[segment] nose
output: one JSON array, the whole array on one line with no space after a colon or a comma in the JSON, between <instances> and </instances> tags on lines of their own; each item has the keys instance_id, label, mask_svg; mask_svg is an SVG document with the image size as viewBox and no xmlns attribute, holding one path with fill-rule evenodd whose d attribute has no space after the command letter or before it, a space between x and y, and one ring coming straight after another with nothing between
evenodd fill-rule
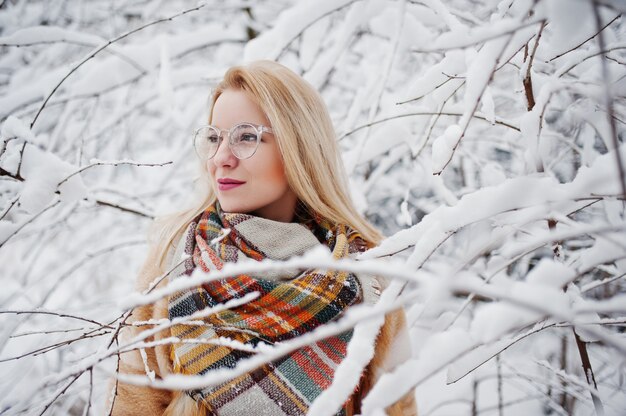
<instances>
[{"instance_id":1,"label":"nose","mask_svg":"<svg viewBox=\"0 0 626 416\"><path fill-rule=\"evenodd\" d=\"M221 140L216 153L214 157L211 159L216 166L228 166L233 167L237 164L238 160L234 155L231 150L227 138L222 135Z\"/></svg>"}]
</instances>

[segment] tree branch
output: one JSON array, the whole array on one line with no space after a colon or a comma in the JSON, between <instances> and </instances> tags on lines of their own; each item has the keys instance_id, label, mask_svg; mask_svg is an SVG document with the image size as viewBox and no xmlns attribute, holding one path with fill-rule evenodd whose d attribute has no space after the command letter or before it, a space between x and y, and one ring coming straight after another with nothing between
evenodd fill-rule
<instances>
[{"instance_id":1,"label":"tree branch","mask_svg":"<svg viewBox=\"0 0 626 416\"><path fill-rule=\"evenodd\" d=\"M187 9L177 14L150 22L132 30L126 32L106 42L76 64L55 86L46 98L40 107L30 125L31 130L32 129L40 114L43 110L50 99L58 89L75 71L106 48L115 43L129 36L146 28L165 21L171 21L176 18L191 12L199 10L207 6L206 3L193 8Z\"/></svg>"}]
</instances>

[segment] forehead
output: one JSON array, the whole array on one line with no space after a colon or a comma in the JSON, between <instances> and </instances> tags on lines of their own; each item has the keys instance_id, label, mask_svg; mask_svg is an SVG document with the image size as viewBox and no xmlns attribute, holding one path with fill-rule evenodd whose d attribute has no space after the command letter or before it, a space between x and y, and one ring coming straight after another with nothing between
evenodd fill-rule
<instances>
[{"instance_id":1,"label":"forehead","mask_svg":"<svg viewBox=\"0 0 626 416\"><path fill-rule=\"evenodd\" d=\"M213 108L212 117L212 124L221 129L226 129L242 122L247 122L264 125L270 127L269 121L261 109L251 97L244 90L237 90L227 89L218 97Z\"/></svg>"}]
</instances>

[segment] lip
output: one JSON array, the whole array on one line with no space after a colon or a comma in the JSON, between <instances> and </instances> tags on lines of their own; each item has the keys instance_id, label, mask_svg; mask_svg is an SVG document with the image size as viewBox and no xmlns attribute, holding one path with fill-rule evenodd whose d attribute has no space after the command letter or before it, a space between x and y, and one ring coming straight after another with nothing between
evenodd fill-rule
<instances>
[{"instance_id":1,"label":"lip","mask_svg":"<svg viewBox=\"0 0 626 416\"><path fill-rule=\"evenodd\" d=\"M235 188L245 183L245 182L229 178L221 178L217 180L218 184L218 189L223 191Z\"/></svg>"}]
</instances>

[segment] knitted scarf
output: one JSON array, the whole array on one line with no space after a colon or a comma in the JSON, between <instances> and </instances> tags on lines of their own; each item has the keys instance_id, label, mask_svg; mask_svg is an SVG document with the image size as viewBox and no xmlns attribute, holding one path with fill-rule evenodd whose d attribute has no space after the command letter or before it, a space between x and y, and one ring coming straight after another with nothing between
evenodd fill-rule
<instances>
[{"instance_id":1,"label":"knitted scarf","mask_svg":"<svg viewBox=\"0 0 626 416\"><path fill-rule=\"evenodd\" d=\"M355 274L330 270L313 269L265 273L261 276L239 275L205 283L198 287L172 295L169 300L170 319L186 316L256 291L261 295L247 304L210 315L197 325L177 325L172 328L172 335L183 340L201 340L174 344L171 351L175 372L190 375L202 375L213 369L235 367L239 361L254 354L239 348L209 343L205 340L234 340L253 347L261 343L271 344L291 339L338 318L349 306L361 301L361 288ZM311 216L298 209L296 216L301 222L284 223L246 214L223 212L218 201L191 222L186 235L185 252L188 256L180 277L191 274L197 266L205 272L222 269L225 262L236 262L244 257L260 261L265 258L284 260L303 253L321 243L329 247L334 258L338 259L368 247L358 232L345 225L332 223L316 215ZM320 393L331 385L336 368L345 356L352 330L301 348L286 356L223 384L187 392L191 397L200 402L214 415L303 415ZM351 414L350 399L337 415Z\"/></svg>"}]
</instances>

